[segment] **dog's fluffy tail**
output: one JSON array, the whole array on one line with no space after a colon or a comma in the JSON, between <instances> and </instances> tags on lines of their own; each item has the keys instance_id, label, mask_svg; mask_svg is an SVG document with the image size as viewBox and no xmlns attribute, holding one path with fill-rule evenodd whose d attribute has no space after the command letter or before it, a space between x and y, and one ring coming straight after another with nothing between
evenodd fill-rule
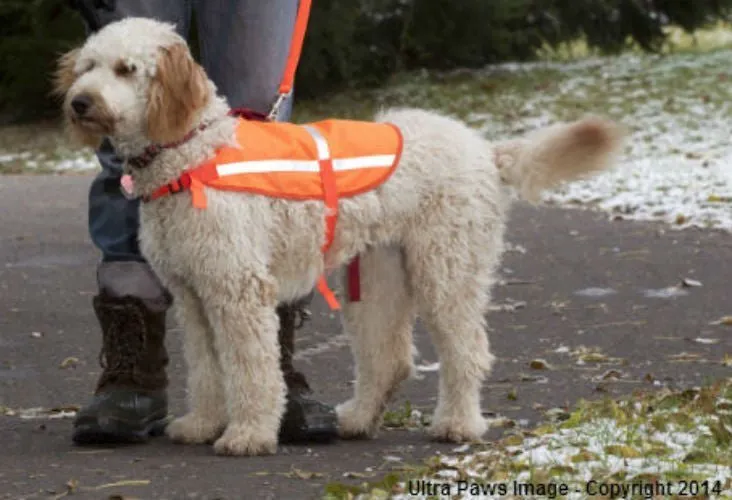
<instances>
[{"instance_id":1,"label":"dog's fluffy tail","mask_svg":"<svg viewBox=\"0 0 732 500\"><path fill-rule=\"evenodd\" d=\"M496 161L502 180L515 188L521 198L531 202L537 202L542 191L556 186L563 182L575 180L608 168L619 151L624 134L623 128L611 121L593 117L589 117L572 123L555 125L541 129L522 138L495 143Z\"/></svg>"}]
</instances>

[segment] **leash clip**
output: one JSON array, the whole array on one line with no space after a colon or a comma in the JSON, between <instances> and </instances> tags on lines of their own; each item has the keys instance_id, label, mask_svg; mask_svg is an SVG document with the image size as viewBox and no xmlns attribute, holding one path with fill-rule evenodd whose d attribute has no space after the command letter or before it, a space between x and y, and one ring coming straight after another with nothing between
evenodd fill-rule
<instances>
[{"instance_id":1,"label":"leash clip","mask_svg":"<svg viewBox=\"0 0 732 500\"><path fill-rule=\"evenodd\" d=\"M287 98L290 96L291 92L285 93L279 93L277 97L268 115L267 114L267 119L271 121L276 121L279 115L280 109Z\"/></svg>"}]
</instances>

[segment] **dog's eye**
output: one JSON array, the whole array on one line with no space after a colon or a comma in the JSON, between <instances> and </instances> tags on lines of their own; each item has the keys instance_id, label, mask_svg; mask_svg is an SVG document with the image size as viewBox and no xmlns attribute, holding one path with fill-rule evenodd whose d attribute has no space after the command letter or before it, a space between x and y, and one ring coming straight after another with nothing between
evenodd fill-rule
<instances>
[{"instance_id":1,"label":"dog's eye","mask_svg":"<svg viewBox=\"0 0 732 500\"><path fill-rule=\"evenodd\" d=\"M88 72L92 70L96 67L96 63L94 61L90 61L84 66L83 73L84 73Z\"/></svg>"},{"instance_id":2,"label":"dog's eye","mask_svg":"<svg viewBox=\"0 0 732 500\"><path fill-rule=\"evenodd\" d=\"M114 68L116 75L121 77L128 76L134 73L137 69L135 65L131 64L121 61L119 61Z\"/></svg>"}]
</instances>

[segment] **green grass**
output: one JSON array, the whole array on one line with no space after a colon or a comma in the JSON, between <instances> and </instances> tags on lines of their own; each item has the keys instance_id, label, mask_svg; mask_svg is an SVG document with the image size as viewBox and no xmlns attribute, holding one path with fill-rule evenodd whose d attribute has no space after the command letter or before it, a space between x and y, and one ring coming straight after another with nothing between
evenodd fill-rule
<instances>
[{"instance_id":1,"label":"green grass","mask_svg":"<svg viewBox=\"0 0 732 500\"><path fill-rule=\"evenodd\" d=\"M533 429L516 431L496 442L474 445L469 452L431 458L421 463L396 468L379 480L359 485L332 483L326 487L324 498L330 500L390 498L404 494L408 480L425 479L434 483L461 480L477 483L510 483L515 480L540 486L552 483L569 485L572 491L585 489L589 479L610 484L650 483L656 481L663 484L671 482L676 489L665 497L683 498L678 489L683 482L704 481L708 490L719 498L732 498L732 377L698 388L679 391L639 392L620 400L580 401L565 420L548 422ZM627 498L643 498L641 490Z\"/></svg>"},{"instance_id":2,"label":"green grass","mask_svg":"<svg viewBox=\"0 0 732 500\"><path fill-rule=\"evenodd\" d=\"M712 110L716 116L729 112L731 86L727 83L729 61L732 54L732 31L729 25L721 23L691 36L677 29L670 29L670 42L660 57L631 50L619 57L597 58L581 40L554 50L542 49L540 62L520 65L499 65L479 71L455 71L447 73L418 72L398 74L383 88L345 92L314 101L299 101L295 107L294 121L301 122L336 116L345 118L369 119L376 110L392 106L415 106L438 110L463 119L493 137L517 134L549 121L572 119L587 113L602 114L625 122L636 131L648 130L641 138L653 149L656 135L677 127L701 131L688 141L701 140L703 110ZM93 161L93 153L87 148L79 148L70 143L56 121L30 125L0 128L0 173L47 172L63 160ZM653 122L649 128L649 119L661 113L675 117L672 123ZM699 113L688 113L697 107Z\"/></svg>"},{"instance_id":3,"label":"green grass","mask_svg":"<svg viewBox=\"0 0 732 500\"><path fill-rule=\"evenodd\" d=\"M94 154L89 148L80 148L71 143L58 122L52 121L47 121L29 125L0 127L0 174L39 173L39 174L57 171L59 163L65 160L73 161L80 158L90 161Z\"/></svg>"},{"instance_id":4,"label":"green grass","mask_svg":"<svg viewBox=\"0 0 732 500\"><path fill-rule=\"evenodd\" d=\"M667 36L666 42L662 48L661 53L667 54L686 53L703 53L722 48L732 47L732 24L720 21L693 33L687 33L679 27L672 26L664 29ZM551 61L566 61L595 56L598 52L589 48L585 40L577 40L572 42L565 43L555 48L546 46L541 49L538 54L541 59ZM640 53L642 48L628 40L629 51Z\"/></svg>"}]
</instances>

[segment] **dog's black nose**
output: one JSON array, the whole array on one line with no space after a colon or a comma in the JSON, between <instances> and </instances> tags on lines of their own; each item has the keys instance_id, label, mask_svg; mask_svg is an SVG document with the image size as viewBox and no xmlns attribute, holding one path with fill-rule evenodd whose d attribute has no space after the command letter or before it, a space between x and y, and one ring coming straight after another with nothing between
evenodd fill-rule
<instances>
[{"instance_id":1,"label":"dog's black nose","mask_svg":"<svg viewBox=\"0 0 732 500\"><path fill-rule=\"evenodd\" d=\"M91 106L92 102L91 98L87 94L82 94L73 98L71 102L71 106L75 113L81 116L85 114Z\"/></svg>"}]
</instances>

